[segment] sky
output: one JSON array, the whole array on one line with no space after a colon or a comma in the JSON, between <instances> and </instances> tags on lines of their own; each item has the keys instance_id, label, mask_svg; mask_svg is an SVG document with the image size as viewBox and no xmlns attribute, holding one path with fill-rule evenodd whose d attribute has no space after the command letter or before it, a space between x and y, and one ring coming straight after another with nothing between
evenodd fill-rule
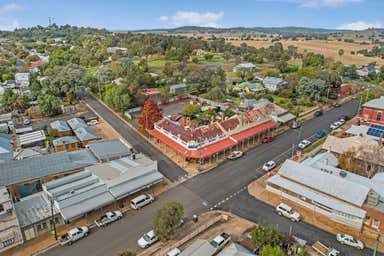
<instances>
[{"instance_id":1,"label":"sky","mask_svg":"<svg viewBox=\"0 0 384 256\"><path fill-rule=\"evenodd\" d=\"M16 28L36 26L36 25L47 26L49 22L49 17L53 17L56 24L61 25L65 24L103 28L111 30L132 30L166 28L171 28L190 25L197 26L224 27L275 27L294 26L319 28L360 30L372 27L384 28L384 0L108 0L14 0L0 0L0 30L12 30Z\"/></svg>"}]
</instances>

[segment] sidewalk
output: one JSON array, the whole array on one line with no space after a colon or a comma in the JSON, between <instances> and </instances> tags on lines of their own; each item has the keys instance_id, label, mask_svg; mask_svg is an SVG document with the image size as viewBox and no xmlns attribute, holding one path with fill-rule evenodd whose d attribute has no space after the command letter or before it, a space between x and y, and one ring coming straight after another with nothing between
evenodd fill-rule
<instances>
[{"instance_id":1,"label":"sidewalk","mask_svg":"<svg viewBox=\"0 0 384 256\"><path fill-rule=\"evenodd\" d=\"M248 186L248 190L249 194L262 201L273 206L277 206L279 203L283 202L288 204L292 206L299 211L305 222L317 227L328 232L333 234L342 233L347 233L353 235L357 238L363 241L366 246L370 248L374 248L376 241L376 233L364 227L362 233L358 230L351 228L336 222L321 214L310 210L309 209L298 204L283 197L281 197L267 190L265 186L265 180L274 175L276 171L271 173L268 173L257 180L253 182ZM379 246L379 251L384 253L384 242L382 241Z\"/></svg>"}]
</instances>

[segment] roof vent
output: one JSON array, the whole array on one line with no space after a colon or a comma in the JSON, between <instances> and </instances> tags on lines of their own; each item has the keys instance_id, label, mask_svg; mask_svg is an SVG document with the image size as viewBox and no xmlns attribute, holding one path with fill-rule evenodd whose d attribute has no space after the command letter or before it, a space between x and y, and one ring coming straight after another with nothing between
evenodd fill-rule
<instances>
[{"instance_id":1,"label":"roof vent","mask_svg":"<svg viewBox=\"0 0 384 256\"><path fill-rule=\"evenodd\" d=\"M339 175L344 178L347 176L347 172L343 171L340 171Z\"/></svg>"}]
</instances>

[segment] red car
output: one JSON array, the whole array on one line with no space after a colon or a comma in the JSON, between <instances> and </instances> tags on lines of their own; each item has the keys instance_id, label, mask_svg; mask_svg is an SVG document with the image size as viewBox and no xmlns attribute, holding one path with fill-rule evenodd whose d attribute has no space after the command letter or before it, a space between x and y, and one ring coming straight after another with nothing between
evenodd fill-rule
<instances>
[{"instance_id":1,"label":"red car","mask_svg":"<svg viewBox=\"0 0 384 256\"><path fill-rule=\"evenodd\" d=\"M262 143L267 143L272 142L274 138L271 136L266 136L262 139Z\"/></svg>"}]
</instances>

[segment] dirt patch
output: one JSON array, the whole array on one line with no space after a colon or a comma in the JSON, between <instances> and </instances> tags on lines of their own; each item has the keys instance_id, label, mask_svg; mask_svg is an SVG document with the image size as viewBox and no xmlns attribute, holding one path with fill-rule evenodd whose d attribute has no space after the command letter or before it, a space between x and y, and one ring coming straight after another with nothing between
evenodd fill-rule
<instances>
[{"instance_id":1,"label":"dirt patch","mask_svg":"<svg viewBox=\"0 0 384 256\"><path fill-rule=\"evenodd\" d=\"M362 55L352 55L351 51L357 52L359 50L366 49L370 49L374 46L370 45L361 45L357 43L349 43L340 41L324 40L292 41L294 40L285 40L281 42L285 48L290 45L294 45L298 47L298 51L302 53L305 51L310 52L319 53L323 54L327 58L331 58L336 61L340 60L344 63L349 64L354 64L358 65L365 64L376 61L378 65L384 65L384 60L380 58L376 57L366 57ZM230 40L226 42L228 42L234 45L238 46L244 43L250 46L253 46L258 48L265 47L275 44L269 41L248 41L234 40ZM339 49L343 49L345 53L340 59L338 53Z\"/></svg>"},{"instance_id":2,"label":"dirt patch","mask_svg":"<svg viewBox=\"0 0 384 256\"><path fill-rule=\"evenodd\" d=\"M97 125L91 126L92 131L100 138L105 139L115 139L120 137L118 133L106 122L102 119L100 117L99 122Z\"/></svg>"}]
</instances>

